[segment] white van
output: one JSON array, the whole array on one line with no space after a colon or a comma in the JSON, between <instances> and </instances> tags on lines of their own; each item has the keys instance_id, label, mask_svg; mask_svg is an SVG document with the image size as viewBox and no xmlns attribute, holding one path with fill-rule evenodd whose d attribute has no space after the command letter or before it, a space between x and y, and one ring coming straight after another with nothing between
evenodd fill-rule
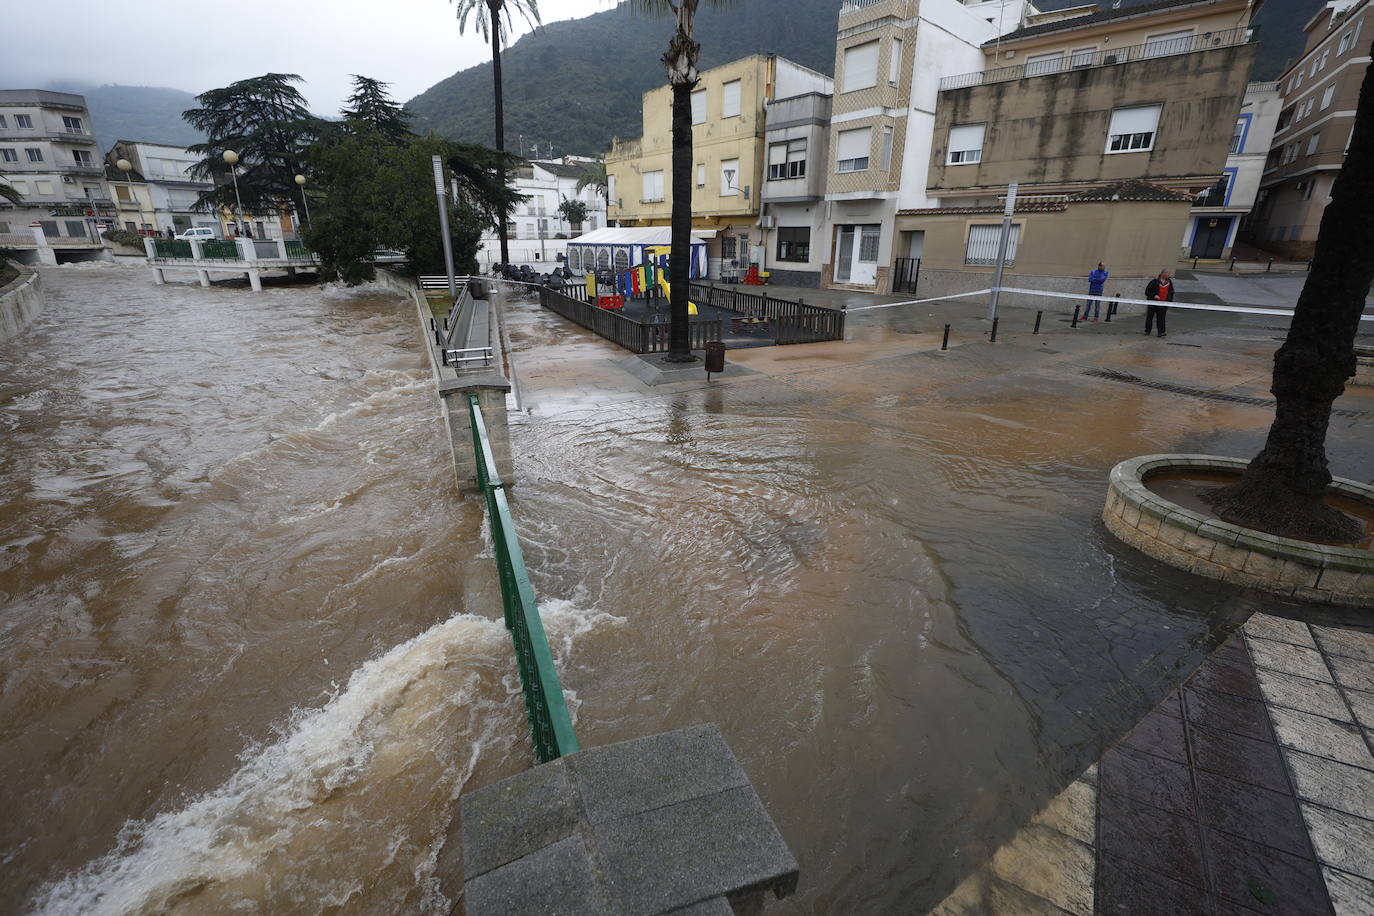
<instances>
[{"instance_id":1,"label":"white van","mask_svg":"<svg viewBox=\"0 0 1374 916\"><path fill-rule=\"evenodd\" d=\"M199 240L201 241L212 240L216 238L214 230L208 227L198 227L196 228L189 228L181 233L176 238L182 240Z\"/></svg>"}]
</instances>

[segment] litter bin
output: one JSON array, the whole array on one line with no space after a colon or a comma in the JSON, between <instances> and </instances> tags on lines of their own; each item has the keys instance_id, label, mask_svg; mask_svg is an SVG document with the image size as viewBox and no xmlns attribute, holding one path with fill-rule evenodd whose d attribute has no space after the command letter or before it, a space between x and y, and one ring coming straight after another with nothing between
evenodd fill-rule
<instances>
[{"instance_id":1,"label":"litter bin","mask_svg":"<svg viewBox=\"0 0 1374 916\"><path fill-rule=\"evenodd\" d=\"M487 299L487 288L484 280L477 278L469 278L468 285L469 292L473 299Z\"/></svg>"},{"instance_id":2,"label":"litter bin","mask_svg":"<svg viewBox=\"0 0 1374 916\"><path fill-rule=\"evenodd\" d=\"M705 346L705 369L709 380L712 373L723 373L725 365L725 344L721 341L706 341Z\"/></svg>"}]
</instances>

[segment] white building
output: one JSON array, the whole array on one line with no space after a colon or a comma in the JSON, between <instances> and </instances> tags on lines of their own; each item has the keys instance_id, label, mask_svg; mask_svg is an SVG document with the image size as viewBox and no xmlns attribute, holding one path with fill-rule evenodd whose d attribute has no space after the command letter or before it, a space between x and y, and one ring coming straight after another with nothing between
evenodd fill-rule
<instances>
[{"instance_id":1,"label":"white building","mask_svg":"<svg viewBox=\"0 0 1374 916\"><path fill-rule=\"evenodd\" d=\"M104 173L85 100L81 95L41 90L0 90L0 171L23 198L17 206L0 200L0 242L13 248L48 247L73 251L104 249L100 232L115 225L116 212ZM32 230L39 229L47 245L41 245Z\"/></svg>"},{"instance_id":2,"label":"white building","mask_svg":"<svg viewBox=\"0 0 1374 916\"><path fill-rule=\"evenodd\" d=\"M595 160L583 157L567 156L551 160L528 160L516 168L513 184L515 190L529 199L522 202L507 224L508 247L511 263L520 264L556 266L566 253L567 240L606 226L606 201L598 190L589 186L577 191L576 184L585 171ZM493 230L482 236L483 246L477 257L484 269L500 260L500 240ZM579 200L587 206L588 216L583 223L569 223L557 209L564 200Z\"/></svg>"},{"instance_id":3,"label":"white building","mask_svg":"<svg viewBox=\"0 0 1374 916\"><path fill-rule=\"evenodd\" d=\"M180 146L141 141L119 140L107 154L106 162L112 166L121 158L128 160L146 182L155 215L155 229L161 233L171 230L178 235L188 228L210 227L221 238L225 233L225 226L218 213L197 211L194 207L202 192L213 187L213 182L193 177L191 170L201 157ZM280 218L274 214L245 213L241 216L255 238L273 239L282 237Z\"/></svg>"},{"instance_id":4,"label":"white building","mask_svg":"<svg viewBox=\"0 0 1374 916\"><path fill-rule=\"evenodd\" d=\"M1228 257L1243 220L1255 207L1269 151L1283 103L1278 82L1248 83L1229 149L1223 174L1215 185L1202 192L1196 199L1183 241L1184 257L1211 258Z\"/></svg>"}]
</instances>

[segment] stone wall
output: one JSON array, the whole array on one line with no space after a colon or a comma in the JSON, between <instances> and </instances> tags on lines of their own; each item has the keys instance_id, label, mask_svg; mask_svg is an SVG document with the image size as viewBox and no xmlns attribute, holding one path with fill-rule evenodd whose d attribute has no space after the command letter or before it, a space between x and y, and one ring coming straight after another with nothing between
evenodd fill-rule
<instances>
[{"instance_id":1,"label":"stone wall","mask_svg":"<svg viewBox=\"0 0 1374 916\"><path fill-rule=\"evenodd\" d=\"M1374 348L1362 347L1356 347L1356 372L1349 384L1360 386L1374 387Z\"/></svg>"},{"instance_id":2,"label":"stone wall","mask_svg":"<svg viewBox=\"0 0 1374 916\"><path fill-rule=\"evenodd\" d=\"M41 279L37 272L27 267L16 265L20 273L19 277L0 289L0 343L17 337L25 331L43 310L45 304L43 295Z\"/></svg>"},{"instance_id":3,"label":"stone wall","mask_svg":"<svg viewBox=\"0 0 1374 916\"><path fill-rule=\"evenodd\" d=\"M1170 565L1237 586L1256 588L1307 601L1374 608L1374 551L1350 547L1336 547L1282 537L1231 524L1179 506L1148 490L1143 482L1152 474L1172 470L1243 472L1249 461L1217 456L1176 454L1144 456L1119 463L1111 473L1103 520L1113 535L1144 553ZM1374 504L1374 487L1336 477L1330 489L1352 498Z\"/></svg>"}]
</instances>

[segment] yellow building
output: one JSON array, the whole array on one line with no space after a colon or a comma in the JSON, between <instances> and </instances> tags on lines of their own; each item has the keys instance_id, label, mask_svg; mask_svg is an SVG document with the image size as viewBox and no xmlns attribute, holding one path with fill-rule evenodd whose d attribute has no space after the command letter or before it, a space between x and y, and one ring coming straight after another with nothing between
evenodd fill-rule
<instances>
[{"instance_id":1,"label":"yellow building","mask_svg":"<svg viewBox=\"0 0 1374 916\"><path fill-rule=\"evenodd\" d=\"M774 55L754 55L701 72L699 84L692 94L693 132L693 230L716 231L710 243L711 276L719 276L721 271L740 270L762 259L762 232L758 226L760 190L765 166L765 104L770 100L826 90L828 77ZM667 84L643 94L643 136L628 140L615 139L606 157L610 218L622 226L661 226L670 224L672 204L671 88Z\"/></svg>"}]
</instances>

